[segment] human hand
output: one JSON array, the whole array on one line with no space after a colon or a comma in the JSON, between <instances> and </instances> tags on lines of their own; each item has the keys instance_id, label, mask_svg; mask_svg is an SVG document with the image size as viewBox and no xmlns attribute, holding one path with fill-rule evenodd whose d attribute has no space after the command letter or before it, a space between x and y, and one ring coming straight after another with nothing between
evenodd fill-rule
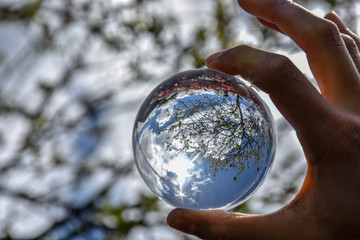
<instances>
[{"instance_id":1,"label":"human hand","mask_svg":"<svg viewBox=\"0 0 360 240\"><path fill-rule=\"evenodd\" d=\"M294 240L321 239L360 239L360 73L360 39L347 28L335 13L328 14L324 19L317 17L298 5L286 0L238 0L241 7L258 18L264 25L288 35L305 51L310 66L321 92L317 91L313 86L288 58L246 46L239 46L210 56L207 60L207 66L234 75L240 75L268 93L272 100L285 117L295 129L306 156L308 164L307 174L302 187L291 203L276 212L264 215L249 215L219 210L203 211L176 209L169 214L167 221L171 227L204 239L288 239Z\"/></svg>"}]
</instances>

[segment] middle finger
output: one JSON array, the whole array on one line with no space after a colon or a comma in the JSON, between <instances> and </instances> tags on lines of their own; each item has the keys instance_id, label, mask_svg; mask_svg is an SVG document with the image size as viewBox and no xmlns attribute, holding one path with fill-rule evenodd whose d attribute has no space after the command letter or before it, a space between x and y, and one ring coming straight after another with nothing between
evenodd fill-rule
<instances>
[{"instance_id":1,"label":"middle finger","mask_svg":"<svg viewBox=\"0 0 360 240\"><path fill-rule=\"evenodd\" d=\"M248 12L268 22L273 24L282 32L290 37L306 52L312 72L318 83L323 96L331 103L336 106L351 111L359 111L357 104L353 102L353 99L360 94L360 85L359 74L342 38L339 30L335 23L316 16L300 6L287 0L238 0L239 4Z\"/></svg>"}]
</instances>

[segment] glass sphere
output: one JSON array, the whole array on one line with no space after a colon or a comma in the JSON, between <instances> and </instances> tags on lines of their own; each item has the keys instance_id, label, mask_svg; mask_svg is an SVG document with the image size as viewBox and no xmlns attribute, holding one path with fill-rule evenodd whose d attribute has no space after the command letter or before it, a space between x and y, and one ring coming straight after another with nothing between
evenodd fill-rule
<instances>
[{"instance_id":1,"label":"glass sphere","mask_svg":"<svg viewBox=\"0 0 360 240\"><path fill-rule=\"evenodd\" d=\"M276 144L276 138L274 124L270 111L253 88L245 82L230 75L218 71L205 69L187 71L177 74L160 84L151 92L142 105L137 116L133 132L133 149L137 167L142 177L151 190L159 197L168 203L176 207L191 209L230 209L246 201L259 187L263 182L271 167L275 152Z\"/></svg>"}]
</instances>

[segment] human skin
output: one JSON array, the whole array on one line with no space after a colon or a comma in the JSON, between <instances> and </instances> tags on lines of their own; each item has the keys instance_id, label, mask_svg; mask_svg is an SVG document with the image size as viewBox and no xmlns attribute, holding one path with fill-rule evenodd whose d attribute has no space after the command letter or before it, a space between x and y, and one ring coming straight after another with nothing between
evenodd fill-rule
<instances>
[{"instance_id":1,"label":"human skin","mask_svg":"<svg viewBox=\"0 0 360 240\"><path fill-rule=\"evenodd\" d=\"M205 211L174 209L168 216L167 221L170 226L176 229L203 239L234 239L253 240L282 239L286 240L335 239L360 239L360 73L360 39L348 29L338 16L332 12L321 18L314 15L299 5L286 0L238 0L241 7L258 18L263 25L288 35L306 54L311 69L320 89L320 93L287 57L242 45L231 49L214 54L207 59L206 63L209 68L216 69L234 75L240 75L267 93L283 115L294 128L300 141L308 163L308 168L305 180L299 192L289 204L275 212L263 215L251 215L219 210Z\"/></svg>"}]
</instances>

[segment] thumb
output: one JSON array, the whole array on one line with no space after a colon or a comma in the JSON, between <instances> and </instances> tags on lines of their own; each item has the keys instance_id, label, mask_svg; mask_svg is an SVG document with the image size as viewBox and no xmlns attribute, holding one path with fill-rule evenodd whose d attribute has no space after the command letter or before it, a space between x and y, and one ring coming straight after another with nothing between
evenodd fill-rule
<instances>
[{"instance_id":1,"label":"thumb","mask_svg":"<svg viewBox=\"0 0 360 240\"><path fill-rule=\"evenodd\" d=\"M298 220L290 209L285 208L280 211L271 214L259 216L243 214L221 210L202 211L196 210L176 209L169 213L167 220L169 226L178 230L198 237L202 239L212 240L229 239L249 240L284 239L294 239L294 236L304 237L300 232L296 233L300 229L304 229L298 224L293 223Z\"/></svg>"}]
</instances>

